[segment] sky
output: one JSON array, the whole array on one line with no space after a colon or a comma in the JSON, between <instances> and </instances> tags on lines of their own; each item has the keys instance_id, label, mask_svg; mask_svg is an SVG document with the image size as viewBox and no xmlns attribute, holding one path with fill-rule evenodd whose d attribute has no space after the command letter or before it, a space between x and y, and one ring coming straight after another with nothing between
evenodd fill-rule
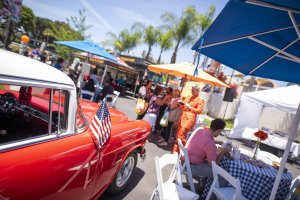
<instances>
[{"instance_id":1,"label":"sky","mask_svg":"<svg viewBox=\"0 0 300 200\"><path fill-rule=\"evenodd\" d=\"M183 9L191 5L196 7L197 11L203 13L207 12L210 5L216 5L216 12L215 16L217 16L227 2L227 0L151 0L111 0L107 1L99 0L63 0L59 1L55 0L23 0L23 3L32 9L36 16L47 18L54 20L66 21L66 18L73 16L78 16L78 10L85 8L87 17L86 24L92 26L87 33L91 34L94 41L99 42L109 39L106 32L115 32L117 35L122 29L129 28L136 22L141 22L146 25L150 25L158 26L164 24L160 18L161 15L166 12L172 12L180 16L181 16ZM177 56L177 62L192 62L194 53L191 49L192 44L180 49ZM140 45L132 51L133 55L141 57L143 50L147 50L147 45ZM165 63L169 63L172 55L172 49L162 54L162 59ZM156 61L159 55L159 46L155 46L153 49L153 56Z\"/></svg>"},{"instance_id":2,"label":"sky","mask_svg":"<svg viewBox=\"0 0 300 200\"><path fill-rule=\"evenodd\" d=\"M59 0L23 0L23 3L32 9L36 16L57 20L64 21L71 16L78 16L78 9L86 9L86 24L93 26L86 32L92 35L92 39L96 42L100 42L110 39L106 32L113 32L117 34L122 30L129 27L136 22L141 22L146 25L161 26L163 23L160 17L164 12L172 12L179 16L181 16L183 9L189 6L195 6L198 12L205 13L208 11L210 5L215 5L216 8L215 17L219 14L226 4L228 0L105 0ZM192 44L191 44L184 47L180 48L177 54L177 63L184 62L193 62L194 51L191 50ZM146 45L142 44L133 50L131 54L138 57L141 57L143 51L148 49ZM171 49L162 54L162 61L169 64L173 52ZM153 58L157 61L159 54L159 46L155 46L152 52ZM230 75L231 73L230 68L225 68L225 75ZM284 85L283 83L276 81L276 84L280 86Z\"/></svg>"}]
</instances>

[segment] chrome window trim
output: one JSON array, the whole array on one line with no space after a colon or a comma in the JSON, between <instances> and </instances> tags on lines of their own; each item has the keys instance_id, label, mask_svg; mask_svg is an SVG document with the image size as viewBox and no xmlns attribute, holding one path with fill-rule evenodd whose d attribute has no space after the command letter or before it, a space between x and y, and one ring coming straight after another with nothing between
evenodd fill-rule
<instances>
[{"instance_id":1,"label":"chrome window trim","mask_svg":"<svg viewBox=\"0 0 300 200\"><path fill-rule=\"evenodd\" d=\"M61 112L60 114L61 108L61 94L62 90L59 90L59 94L58 109L58 120L57 125L58 123L57 132L58 135L61 134L60 129L60 124ZM64 107L65 109L65 104Z\"/></svg>"},{"instance_id":2,"label":"chrome window trim","mask_svg":"<svg viewBox=\"0 0 300 200\"><path fill-rule=\"evenodd\" d=\"M48 133L49 135L53 134L54 135L52 132L52 114L53 98L53 90L52 87L50 92L49 107L49 114L48 129Z\"/></svg>"},{"instance_id":3,"label":"chrome window trim","mask_svg":"<svg viewBox=\"0 0 300 200\"><path fill-rule=\"evenodd\" d=\"M0 82L2 82L6 84L17 85L25 86L40 87L44 87L56 89L70 90L74 90L75 86L73 85L68 85L57 83L45 82L38 80L32 80L20 78L6 76L0 75Z\"/></svg>"},{"instance_id":4,"label":"chrome window trim","mask_svg":"<svg viewBox=\"0 0 300 200\"><path fill-rule=\"evenodd\" d=\"M39 137L26 140L17 142L15 142L8 144L0 146L0 152L10 151L11 150L18 149L23 147L27 147L28 146L42 143L59 139L70 136L74 135L74 133L69 132L67 133L61 134L60 136L56 135L51 135L41 136Z\"/></svg>"},{"instance_id":5,"label":"chrome window trim","mask_svg":"<svg viewBox=\"0 0 300 200\"><path fill-rule=\"evenodd\" d=\"M23 84L21 83L26 83L26 86L44 87L49 87L55 89L59 89L74 90L75 85L70 85L58 83L52 82L47 82L40 80L29 79L16 77L8 76L7 76L0 74L0 82L2 82L6 84L21 85Z\"/></svg>"}]
</instances>

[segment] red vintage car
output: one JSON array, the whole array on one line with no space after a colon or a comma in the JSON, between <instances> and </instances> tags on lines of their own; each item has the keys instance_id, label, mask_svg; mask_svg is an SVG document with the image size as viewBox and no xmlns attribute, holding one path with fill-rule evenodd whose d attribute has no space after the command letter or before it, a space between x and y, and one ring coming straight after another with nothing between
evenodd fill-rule
<instances>
[{"instance_id":1,"label":"red vintage car","mask_svg":"<svg viewBox=\"0 0 300 200\"><path fill-rule=\"evenodd\" d=\"M136 167L138 156L145 157L144 145L151 129L149 124L144 121L129 121L126 115L115 109L110 109L112 128L111 135L107 142L98 150L93 142L89 125L100 105L84 100L78 100L75 86L69 77L57 69L37 61L0 49L0 184L0 200L8 200L22 199L31 200L40 199L49 200L55 199L59 200L68 199L76 200L97 199L105 190L114 193L119 192L128 185Z\"/></svg>"}]
</instances>

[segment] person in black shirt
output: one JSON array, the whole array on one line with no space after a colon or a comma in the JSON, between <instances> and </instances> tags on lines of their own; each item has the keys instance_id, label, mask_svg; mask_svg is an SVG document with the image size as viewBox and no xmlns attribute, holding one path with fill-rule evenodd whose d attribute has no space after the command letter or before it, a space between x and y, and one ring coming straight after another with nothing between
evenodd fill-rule
<instances>
[{"instance_id":1,"label":"person in black shirt","mask_svg":"<svg viewBox=\"0 0 300 200\"><path fill-rule=\"evenodd\" d=\"M114 89L112 85L111 86L111 82L110 80L106 80L104 83L104 87L103 90L102 90L97 98L96 102L99 102L99 100L103 100L106 96L106 95L110 94L114 94Z\"/></svg>"}]
</instances>

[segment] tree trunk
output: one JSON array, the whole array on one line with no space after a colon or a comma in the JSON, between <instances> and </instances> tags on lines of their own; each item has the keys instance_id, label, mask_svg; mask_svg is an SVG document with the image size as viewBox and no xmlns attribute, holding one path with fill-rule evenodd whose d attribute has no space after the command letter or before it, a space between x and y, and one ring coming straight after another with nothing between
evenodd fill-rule
<instances>
[{"instance_id":1,"label":"tree trunk","mask_svg":"<svg viewBox=\"0 0 300 200\"><path fill-rule=\"evenodd\" d=\"M170 61L171 64L176 63L176 61L177 53L180 42L180 40L178 40L173 53L171 59L171 63Z\"/></svg>"},{"instance_id":2,"label":"tree trunk","mask_svg":"<svg viewBox=\"0 0 300 200\"><path fill-rule=\"evenodd\" d=\"M197 57L198 57L199 52L197 51L195 51L193 62L193 65L195 65ZM203 31L200 32L200 37L198 38L201 38L203 33ZM204 70L204 67L203 68Z\"/></svg>"},{"instance_id":3,"label":"tree trunk","mask_svg":"<svg viewBox=\"0 0 300 200\"><path fill-rule=\"evenodd\" d=\"M161 49L158 60L157 59L157 64L160 64L161 58L161 57L163 50Z\"/></svg>"},{"instance_id":4,"label":"tree trunk","mask_svg":"<svg viewBox=\"0 0 300 200\"><path fill-rule=\"evenodd\" d=\"M196 60L198 56L198 51L195 51L194 57L193 60L193 65L197 64L196 63Z\"/></svg>"},{"instance_id":5,"label":"tree trunk","mask_svg":"<svg viewBox=\"0 0 300 200\"><path fill-rule=\"evenodd\" d=\"M148 51L145 58L146 61L149 61L150 54L152 49L150 45L149 46Z\"/></svg>"},{"instance_id":6,"label":"tree trunk","mask_svg":"<svg viewBox=\"0 0 300 200\"><path fill-rule=\"evenodd\" d=\"M4 32L4 42L3 47L4 49L8 49L8 47L11 41L10 38L12 32L11 25L11 17L10 15L7 21L7 26Z\"/></svg>"}]
</instances>

